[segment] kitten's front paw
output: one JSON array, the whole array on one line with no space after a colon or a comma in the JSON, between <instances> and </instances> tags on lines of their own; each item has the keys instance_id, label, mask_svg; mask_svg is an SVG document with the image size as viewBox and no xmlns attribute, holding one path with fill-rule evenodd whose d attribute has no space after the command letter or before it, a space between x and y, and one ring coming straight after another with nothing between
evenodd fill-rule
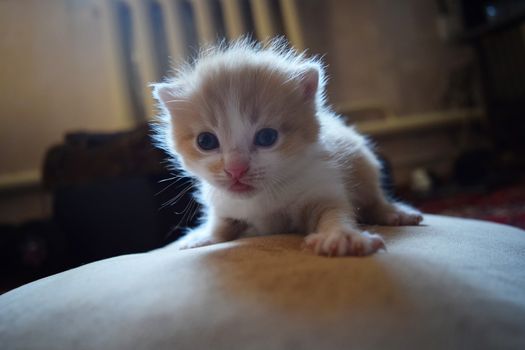
<instances>
[{"instance_id":1,"label":"kitten's front paw","mask_svg":"<svg viewBox=\"0 0 525 350\"><path fill-rule=\"evenodd\" d=\"M423 218L422 214L417 210L403 204L398 203L393 205L393 210L386 213L387 225L395 226L400 225L419 225Z\"/></svg>"},{"instance_id":2,"label":"kitten's front paw","mask_svg":"<svg viewBox=\"0 0 525 350\"><path fill-rule=\"evenodd\" d=\"M215 238L209 235L198 235L190 233L180 238L180 239L173 243L176 248L180 250L195 248L215 244L220 242Z\"/></svg>"},{"instance_id":3,"label":"kitten's front paw","mask_svg":"<svg viewBox=\"0 0 525 350\"><path fill-rule=\"evenodd\" d=\"M375 224L391 226L416 226L420 224L423 219L421 212L407 205L400 203L393 203L388 206L377 211L374 219L370 220L369 224Z\"/></svg>"},{"instance_id":4,"label":"kitten's front paw","mask_svg":"<svg viewBox=\"0 0 525 350\"><path fill-rule=\"evenodd\" d=\"M361 232L354 231L348 232L338 232L326 233L317 233L309 234L305 239L305 244L307 248L311 249L317 254L331 256L364 256L372 254L376 252L380 249L386 249L383 239L379 235L370 233L365 231Z\"/></svg>"}]
</instances>

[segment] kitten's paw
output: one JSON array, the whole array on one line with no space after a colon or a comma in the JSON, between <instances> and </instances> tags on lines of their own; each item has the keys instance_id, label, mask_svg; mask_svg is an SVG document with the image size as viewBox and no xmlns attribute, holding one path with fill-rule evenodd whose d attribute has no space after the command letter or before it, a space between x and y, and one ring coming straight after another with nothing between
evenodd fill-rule
<instances>
[{"instance_id":1,"label":"kitten's paw","mask_svg":"<svg viewBox=\"0 0 525 350\"><path fill-rule=\"evenodd\" d=\"M208 235L203 235L187 234L187 235L180 238L180 239L173 243L176 248L182 250L200 247L215 244L220 242L212 236Z\"/></svg>"},{"instance_id":2,"label":"kitten's paw","mask_svg":"<svg viewBox=\"0 0 525 350\"><path fill-rule=\"evenodd\" d=\"M385 225L390 226L416 226L420 224L423 219L421 212L407 205L399 203L395 203L383 209L376 215L376 219L371 222L373 224Z\"/></svg>"},{"instance_id":3,"label":"kitten's paw","mask_svg":"<svg viewBox=\"0 0 525 350\"><path fill-rule=\"evenodd\" d=\"M401 211L397 211L393 212L386 213L386 225L393 226L418 226L423 219L423 217L420 213L412 213Z\"/></svg>"},{"instance_id":4,"label":"kitten's paw","mask_svg":"<svg viewBox=\"0 0 525 350\"><path fill-rule=\"evenodd\" d=\"M360 233L356 231L348 232L338 232L326 233L315 233L308 235L305 239L305 246L320 255L335 256L364 256L372 254L376 252L380 249L386 249L383 239L379 235L369 233L365 231Z\"/></svg>"}]
</instances>

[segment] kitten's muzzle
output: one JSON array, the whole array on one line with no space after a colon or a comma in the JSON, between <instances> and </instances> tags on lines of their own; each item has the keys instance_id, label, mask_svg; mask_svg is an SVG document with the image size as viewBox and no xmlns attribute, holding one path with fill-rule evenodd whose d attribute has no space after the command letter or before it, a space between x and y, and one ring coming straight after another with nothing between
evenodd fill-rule
<instances>
[{"instance_id":1,"label":"kitten's muzzle","mask_svg":"<svg viewBox=\"0 0 525 350\"><path fill-rule=\"evenodd\" d=\"M236 181L231 185L229 186L229 190L236 193L248 193L253 191L254 189L254 187L250 185L237 181Z\"/></svg>"},{"instance_id":2,"label":"kitten's muzzle","mask_svg":"<svg viewBox=\"0 0 525 350\"><path fill-rule=\"evenodd\" d=\"M231 182L228 188L231 192L242 194L251 193L254 189L254 187L244 182L243 179L250 169L249 160L244 159L237 157L233 159L229 159L225 164L224 169L225 174L227 175Z\"/></svg>"},{"instance_id":3,"label":"kitten's muzzle","mask_svg":"<svg viewBox=\"0 0 525 350\"><path fill-rule=\"evenodd\" d=\"M237 182L248 172L249 168L249 164L245 162L237 162L226 165L224 169L225 172L229 177Z\"/></svg>"}]
</instances>

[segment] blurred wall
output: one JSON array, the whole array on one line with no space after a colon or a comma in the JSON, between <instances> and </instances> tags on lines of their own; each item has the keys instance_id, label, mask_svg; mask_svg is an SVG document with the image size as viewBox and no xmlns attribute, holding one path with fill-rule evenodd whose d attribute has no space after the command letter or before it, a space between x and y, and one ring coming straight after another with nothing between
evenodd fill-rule
<instances>
[{"instance_id":1,"label":"blurred wall","mask_svg":"<svg viewBox=\"0 0 525 350\"><path fill-rule=\"evenodd\" d=\"M472 107L465 104L467 100L479 107L481 103L478 69L474 51L470 46L440 37L438 26L439 11L434 0L403 0L399 1L381 0L362 1L358 0L305 0L301 8L306 46L313 52L322 55L329 73L328 92L329 101L339 112L348 113L365 107L382 108L387 113L392 113L401 117L426 118L436 111L444 115L453 108ZM377 151L388 159L393 167L395 183L399 186L409 186L414 169L423 168L446 179L451 176L454 161L460 153L486 143L486 139L478 133L474 133L467 123L459 122L440 127L432 126L407 132L393 132L370 136ZM458 86L458 81L465 72L470 81L463 79ZM354 122L351 113L350 122Z\"/></svg>"},{"instance_id":2,"label":"blurred wall","mask_svg":"<svg viewBox=\"0 0 525 350\"><path fill-rule=\"evenodd\" d=\"M447 93L448 83L455 70L473 60L473 50L465 45L451 44L439 37L437 24L438 12L435 0L404 0L400 1L382 0L363 1L359 0L326 0L322 1L308 0L302 9L306 42L311 51L324 55L330 75L330 79L328 87L330 100L337 106L345 106L368 101L377 102L398 115L426 112L448 108L443 102L443 96Z\"/></svg>"},{"instance_id":3,"label":"blurred wall","mask_svg":"<svg viewBox=\"0 0 525 350\"><path fill-rule=\"evenodd\" d=\"M67 131L83 129L96 130L114 130L129 127L132 123L118 85L118 68L113 63L115 50L111 50L112 40L106 27L112 24L107 12L99 10L105 1L83 0L1 0L0 5L0 180L15 181L17 177L32 177L39 170L44 154L50 145L60 142Z\"/></svg>"}]
</instances>

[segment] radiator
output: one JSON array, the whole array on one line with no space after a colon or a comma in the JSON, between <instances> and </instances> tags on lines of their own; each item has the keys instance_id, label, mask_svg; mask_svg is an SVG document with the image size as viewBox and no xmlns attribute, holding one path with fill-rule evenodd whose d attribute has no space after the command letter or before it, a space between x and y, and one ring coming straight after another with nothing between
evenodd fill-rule
<instances>
[{"instance_id":1,"label":"radiator","mask_svg":"<svg viewBox=\"0 0 525 350\"><path fill-rule=\"evenodd\" d=\"M138 121L150 119L154 113L153 103L147 83L161 80L169 74L171 68L195 54L201 45L212 43L222 39L234 39L244 35L263 41L278 35L286 36L292 45L299 50L303 50L304 46L297 0L113 0L105 7L111 14L113 34L121 80L122 92L129 105L130 114Z\"/></svg>"}]
</instances>

